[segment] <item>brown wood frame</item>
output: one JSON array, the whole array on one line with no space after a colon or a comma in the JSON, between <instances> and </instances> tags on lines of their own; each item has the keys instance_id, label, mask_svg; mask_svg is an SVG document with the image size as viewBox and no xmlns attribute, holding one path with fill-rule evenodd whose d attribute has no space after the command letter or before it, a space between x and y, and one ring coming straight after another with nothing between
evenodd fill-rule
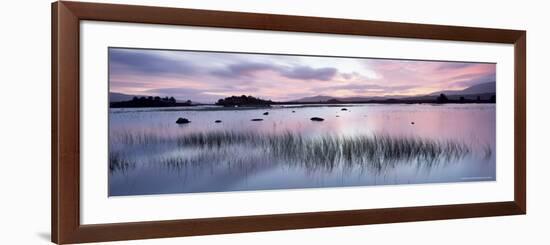
<instances>
[{"instance_id":1,"label":"brown wood frame","mask_svg":"<svg viewBox=\"0 0 550 245\"><path fill-rule=\"evenodd\" d=\"M526 31L418 24L295 16L184 9L59 1L52 4L52 102L51 208L51 239L58 244L200 235L325 227L462 218L526 214ZM124 22L265 30L407 38L500 43L513 44L515 52L515 87L514 110L515 114L514 201L503 202L357 210L214 218L88 225L80 225L80 133L79 62L79 24L81 20Z\"/></svg>"}]
</instances>

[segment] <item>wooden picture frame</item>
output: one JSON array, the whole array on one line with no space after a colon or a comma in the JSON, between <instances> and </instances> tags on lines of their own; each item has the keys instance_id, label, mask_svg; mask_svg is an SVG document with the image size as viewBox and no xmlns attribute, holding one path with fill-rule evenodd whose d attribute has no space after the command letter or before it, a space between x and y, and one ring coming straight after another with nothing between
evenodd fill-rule
<instances>
[{"instance_id":1,"label":"wooden picture frame","mask_svg":"<svg viewBox=\"0 0 550 245\"><path fill-rule=\"evenodd\" d=\"M279 15L153 7L60 1L52 4L52 102L52 115L51 204L52 210L51 227L52 241L59 244L202 235L326 227L464 218L526 214L526 31L419 24ZM299 32L442 40L514 44L514 87L515 138L514 167L514 201L505 202L392 208L286 214L142 222L89 225L82 225L80 221L80 156L79 33L79 23L84 20L194 26Z\"/></svg>"}]
</instances>

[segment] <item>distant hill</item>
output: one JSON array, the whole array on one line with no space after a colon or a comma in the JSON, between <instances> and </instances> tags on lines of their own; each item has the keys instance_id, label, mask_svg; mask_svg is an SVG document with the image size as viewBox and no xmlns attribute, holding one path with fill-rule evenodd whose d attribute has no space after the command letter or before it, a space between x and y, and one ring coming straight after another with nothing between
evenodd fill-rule
<instances>
[{"instance_id":1,"label":"distant hill","mask_svg":"<svg viewBox=\"0 0 550 245\"><path fill-rule=\"evenodd\" d=\"M392 101L397 100L417 101L432 100L437 98L441 94L445 94L450 100L457 100L461 97L472 100L477 100L478 95L482 100L487 100L496 94L496 82L490 82L474 85L462 90L447 90L434 92L426 95L408 96L379 96L363 97L359 96L353 97L336 97L320 95L318 96L306 97L296 100L288 101L292 103L317 103L360 102Z\"/></svg>"},{"instance_id":2,"label":"distant hill","mask_svg":"<svg viewBox=\"0 0 550 245\"><path fill-rule=\"evenodd\" d=\"M318 103L331 102L355 102L370 101L374 101L392 99L406 98L406 96L379 96L363 97L359 96L353 97L340 97L324 96L320 95L320 96L305 97L297 100L290 101L290 102L297 103L313 103L320 102Z\"/></svg>"},{"instance_id":3,"label":"distant hill","mask_svg":"<svg viewBox=\"0 0 550 245\"><path fill-rule=\"evenodd\" d=\"M496 84L495 82L491 82L489 83L484 83L472 86L464 90L462 90L462 94L472 94L491 93L496 93Z\"/></svg>"},{"instance_id":4,"label":"distant hill","mask_svg":"<svg viewBox=\"0 0 550 245\"><path fill-rule=\"evenodd\" d=\"M319 102L325 102L327 101L337 99L335 100L340 100L340 98L328 96L318 95L319 96L305 97L297 100L291 101L294 102L310 103Z\"/></svg>"},{"instance_id":5,"label":"distant hill","mask_svg":"<svg viewBox=\"0 0 550 245\"><path fill-rule=\"evenodd\" d=\"M496 93L496 83L494 82L490 82L486 83L483 83L475 85L472 86L462 90L447 90L435 92L430 94L431 95L438 95L444 93L442 94L451 95L466 95L479 94Z\"/></svg>"}]
</instances>

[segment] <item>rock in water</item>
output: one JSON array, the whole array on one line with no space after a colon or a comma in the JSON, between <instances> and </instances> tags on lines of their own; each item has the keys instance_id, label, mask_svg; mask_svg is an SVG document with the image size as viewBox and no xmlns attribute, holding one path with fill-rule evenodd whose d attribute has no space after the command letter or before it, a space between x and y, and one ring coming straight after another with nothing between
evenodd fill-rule
<instances>
[{"instance_id":1,"label":"rock in water","mask_svg":"<svg viewBox=\"0 0 550 245\"><path fill-rule=\"evenodd\" d=\"M250 120L252 121L263 121L263 119L257 118L253 119Z\"/></svg>"},{"instance_id":2,"label":"rock in water","mask_svg":"<svg viewBox=\"0 0 550 245\"><path fill-rule=\"evenodd\" d=\"M347 111L349 109L345 108L342 108L341 111Z\"/></svg>"},{"instance_id":3,"label":"rock in water","mask_svg":"<svg viewBox=\"0 0 550 245\"><path fill-rule=\"evenodd\" d=\"M264 112L263 115L268 115L270 113L268 112Z\"/></svg>"},{"instance_id":4,"label":"rock in water","mask_svg":"<svg viewBox=\"0 0 550 245\"><path fill-rule=\"evenodd\" d=\"M221 123L223 121L219 120L215 120L215 123Z\"/></svg>"},{"instance_id":5,"label":"rock in water","mask_svg":"<svg viewBox=\"0 0 550 245\"><path fill-rule=\"evenodd\" d=\"M309 119L312 121L324 121L324 119L319 117L313 117Z\"/></svg>"},{"instance_id":6,"label":"rock in water","mask_svg":"<svg viewBox=\"0 0 550 245\"><path fill-rule=\"evenodd\" d=\"M293 113L295 113L294 109L292 112Z\"/></svg>"},{"instance_id":7,"label":"rock in water","mask_svg":"<svg viewBox=\"0 0 550 245\"><path fill-rule=\"evenodd\" d=\"M183 118L178 118L176 122L178 124L186 124L192 122L188 120L189 119Z\"/></svg>"},{"instance_id":8,"label":"rock in water","mask_svg":"<svg viewBox=\"0 0 550 245\"><path fill-rule=\"evenodd\" d=\"M416 122L411 122L412 125L416 124L414 123Z\"/></svg>"}]
</instances>

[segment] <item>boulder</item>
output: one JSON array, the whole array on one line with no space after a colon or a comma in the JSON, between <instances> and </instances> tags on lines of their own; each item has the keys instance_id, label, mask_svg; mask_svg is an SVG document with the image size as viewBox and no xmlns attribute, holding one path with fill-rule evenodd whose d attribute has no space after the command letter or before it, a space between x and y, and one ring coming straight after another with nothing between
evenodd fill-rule
<instances>
[{"instance_id":1,"label":"boulder","mask_svg":"<svg viewBox=\"0 0 550 245\"><path fill-rule=\"evenodd\" d=\"M313 117L309 119L312 121L324 121L324 119L319 117Z\"/></svg>"},{"instance_id":2,"label":"boulder","mask_svg":"<svg viewBox=\"0 0 550 245\"><path fill-rule=\"evenodd\" d=\"M189 119L183 118L178 118L176 122L178 124L186 124L192 122L188 120Z\"/></svg>"},{"instance_id":3,"label":"boulder","mask_svg":"<svg viewBox=\"0 0 550 245\"><path fill-rule=\"evenodd\" d=\"M270 113L268 112L264 112L263 115L268 115Z\"/></svg>"},{"instance_id":4,"label":"boulder","mask_svg":"<svg viewBox=\"0 0 550 245\"><path fill-rule=\"evenodd\" d=\"M347 111L349 109L345 108L342 108L341 111Z\"/></svg>"},{"instance_id":5,"label":"boulder","mask_svg":"<svg viewBox=\"0 0 550 245\"><path fill-rule=\"evenodd\" d=\"M223 121L219 120L215 120L215 123L221 123Z\"/></svg>"},{"instance_id":6,"label":"boulder","mask_svg":"<svg viewBox=\"0 0 550 245\"><path fill-rule=\"evenodd\" d=\"M263 121L263 119L259 118L253 118L255 119L251 119L251 121Z\"/></svg>"}]
</instances>

